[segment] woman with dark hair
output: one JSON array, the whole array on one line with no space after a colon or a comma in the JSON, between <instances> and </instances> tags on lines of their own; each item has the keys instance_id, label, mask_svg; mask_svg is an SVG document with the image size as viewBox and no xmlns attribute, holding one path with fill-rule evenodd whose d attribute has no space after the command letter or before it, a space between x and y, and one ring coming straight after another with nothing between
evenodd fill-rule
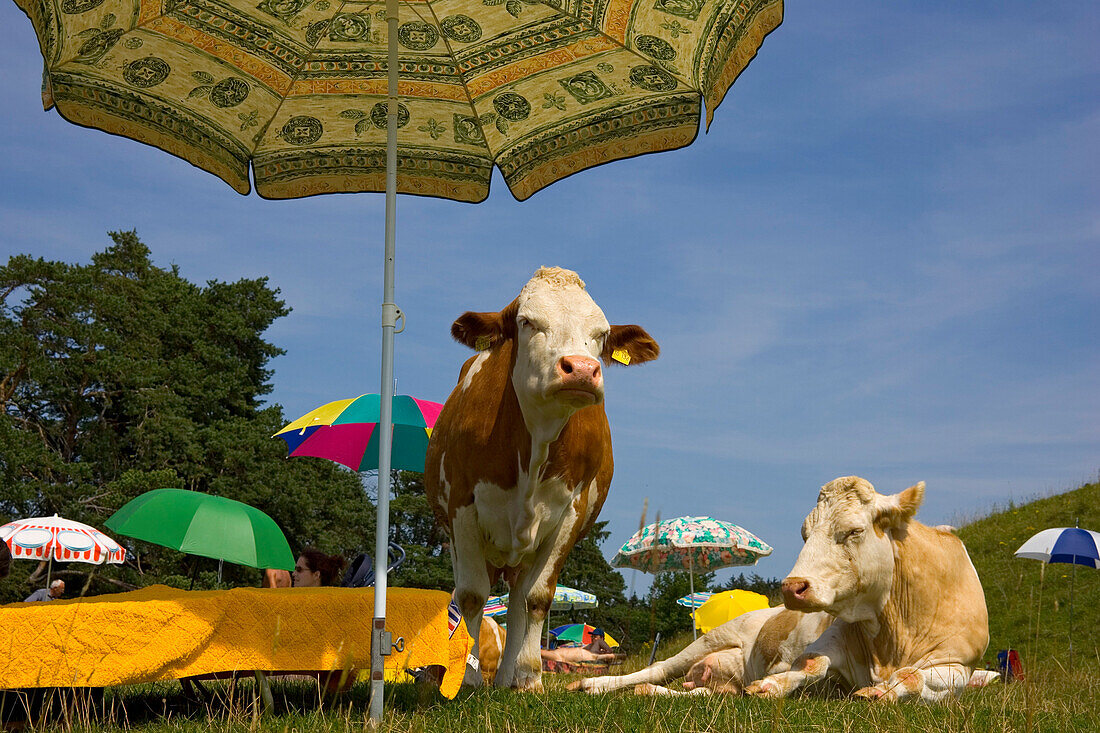
<instances>
[{"instance_id":1,"label":"woman with dark hair","mask_svg":"<svg viewBox=\"0 0 1100 733\"><path fill-rule=\"evenodd\" d=\"M340 555L328 555L312 548L303 550L297 561L292 576L292 583L294 587L312 587L331 586L337 583L340 573L346 564L344 557Z\"/></svg>"}]
</instances>

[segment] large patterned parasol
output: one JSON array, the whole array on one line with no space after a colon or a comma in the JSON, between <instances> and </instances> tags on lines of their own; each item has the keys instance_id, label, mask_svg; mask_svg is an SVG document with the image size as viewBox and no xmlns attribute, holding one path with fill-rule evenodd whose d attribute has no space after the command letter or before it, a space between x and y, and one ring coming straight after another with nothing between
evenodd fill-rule
<instances>
[{"instance_id":1,"label":"large patterned parasol","mask_svg":"<svg viewBox=\"0 0 1100 733\"><path fill-rule=\"evenodd\" d=\"M260 196L292 198L332 192L387 191L382 311L380 451L376 541L375 650L388 643L384 629L388 535L390 404L393 394L393 338L402 315L394 301L396 197L397 191L472 202L486 198L493 166L498 167L514 196L521 200L565 176L613 160L685 146L695 138L704 101L708 119L783 15L783 0L433 0L366 2L323 0L15 0L33 23L44 56L43 101L68 120L154 145L222 178L241 194L250 192L249 173ZM372 652L372 720L382 718L382 655Z\"/></svg>"},{"instance_id":2,"label":"large patterned parasol","mask_svg":"<svg viewBox=\"0 0 1100 733\"><path fill-rule=\"evenodd\" d=\"M696 570L704 572L737 566L753 565L760 558L771 554L772 548L754 535L736 524L702 516L692 516L673 519L645 526L631 537L620 549L611 563L613 567L637 569L654 574L669 571L689 571L691 595L694 595L693 575Z\"/></svg>"},{"instance_id":3,"label":"large patterned parasol","mask_svg":"<svg viewBox=\"0 0 1100 733\"><path fill-rule=\"evenodd\" d=\"M423 0L400 3L396 34L400 79L395 123L400 130L397 191L473 202L487 198L493 166L499 167L513 194L521 200L567 175L612 160L685 146L696 137L703 100L709 117L783 15L782 0ZM45 57L43 100L68 120L155 145L222 178L241 194L250 192L250 168L257 192L267 198L293 198L323 193L384 190L387 135L387 9L383 1L289 0L15 0L33 22Z\"/></svg>"}]
</instances>

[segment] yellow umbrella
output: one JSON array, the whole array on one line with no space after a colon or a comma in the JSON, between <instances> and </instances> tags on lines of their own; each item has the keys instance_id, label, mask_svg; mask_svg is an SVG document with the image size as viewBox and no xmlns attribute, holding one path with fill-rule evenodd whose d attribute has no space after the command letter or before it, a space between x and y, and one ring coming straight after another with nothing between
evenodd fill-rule
<instances>
[{"instance_id":1,"label":"yellow umbrella","mask_svg":"<svg viewBox=\"0 0 1100 733\"><path fill-rule=\"evenodd\" d=\"M739 589L715 593L701 606L696 611L695 615L697 628L704 634L716 627L742 614L750 611L768 608L769 604L767 597L758 593Z\"/></svg>"}]
</instances>

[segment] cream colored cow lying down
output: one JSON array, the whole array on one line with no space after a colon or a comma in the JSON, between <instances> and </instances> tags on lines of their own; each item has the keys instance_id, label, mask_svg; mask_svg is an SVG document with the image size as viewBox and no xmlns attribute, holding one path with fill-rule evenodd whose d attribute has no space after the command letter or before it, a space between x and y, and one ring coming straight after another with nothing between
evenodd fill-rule
<instances>
[{"instance_id":1,"label":"cream colored cow lying down","mask_svg":"<svg viewBox=\"0 0 1100 733\"><path fill-rule=\"evenodd\" d=\"M663 682L686 673L688 689L738 692L771 697L784 696L805 685L829 678L861 697L894 700L912 696L932 702L995 679L997 674L974 669L988 644L987 611L980 581L961 541L946 529L928 527L912 519L924 496L923 482L895 495L879 495L870 483L858 477L841 477L824 486L801 531L806 542L791 573L782 583L786 611L771 609L739 617L704 636L675 657L621 678L596 678L573 684L572 689L600 692L635 684ZM801 619L788 620L791 612L803 612Z\"/></svg>"}]
</instances>

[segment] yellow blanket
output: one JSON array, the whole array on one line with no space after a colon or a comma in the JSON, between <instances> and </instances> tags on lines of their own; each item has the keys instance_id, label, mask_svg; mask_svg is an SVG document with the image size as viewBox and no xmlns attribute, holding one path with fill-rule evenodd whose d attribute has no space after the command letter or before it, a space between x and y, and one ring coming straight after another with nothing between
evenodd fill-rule
<instances>
[{"instance_id":1,"label":"yellow blanket","mask_svg":"<svg viewBox=\"0 0 1100 733\"><path fill-rule=\"evenodd\" d=\"M0 607L0 688L59 686L106 686L172 679L217 672L369 669L373 590L337 588L243 589L189 592L158 585L131 592L79 600L11 604ZM432 664L447 668L440 691L449 698L458 693L471 643L461 620L451 635L448 625L449 594L439 591L393 588L387 592L387 627L396 639L404 637L405 649L386 658L387 680L399 677L404 670Z\"/></svg>"}]
</instances>

